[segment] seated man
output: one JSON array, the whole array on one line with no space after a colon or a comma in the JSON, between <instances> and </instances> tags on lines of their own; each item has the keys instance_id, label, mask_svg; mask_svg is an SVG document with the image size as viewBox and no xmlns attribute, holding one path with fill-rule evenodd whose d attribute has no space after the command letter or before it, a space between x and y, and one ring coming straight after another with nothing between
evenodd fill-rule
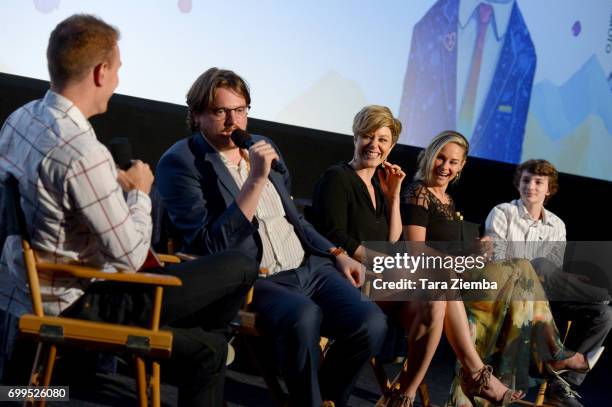
<instances>
[{"instance_id":1,"label":"seated man","mask_svg":"<svg viewBox=\"0 0 612 407\"><path fill-rule=\"evenodd\" d=\"M50 36L47 53L51 84L44 98L31 102L17 110L7 119L0 134L0 181L11 175L18 179L24 212L33 247L41 258L56 262L76 262L111 272L122 270L133 272L142 266L149 250L151 234L151 202L148 196L154 177L148 165L137 160L127 171L117 170L109 152L98 140L87 118L106 111L107 103L118 83L118 71L121 63L118 45L119 31L98 18L87 15L74 15L59 23ZM227 253L152 271L177 276L183 281L183 287L166 287L160 324L174 331L172 357L162 370L179 385L179 405L222 406L227 345L225 335L228 323L235 317L243 297L257 276L257 264L241 253ZM41 289L45 312L126 324L149 325L153 291L138 285L109 282L94 282L41 275ZM31 311L20 239L7 237L0 265L0 309L16 316ZM127 201L122 191L127 191Z\"/></svg>"},{"instance_id":2,"label":"seated man","mask_svg":"<svg viewBox=\"0 0 612 407\"><path fill-rule=\"evenodd\" d=\"M267 271L267 277L256 281L252 309L259 313L262 329L272 343L290 393L291 405L320 406L323 400L332 400L338 405L345 405L360 368L379 350L386 332L385 317L376 305L366 300L355 287L363 282L363 267L321 236L298 213L291 199L289 174L271 170L273 161L283 162L276 148L265 137L253 137L255 143L247 150L237 147L229 136L235 129L246 129L251 99L247 85L241 77L231 71L212 68L201 74L187 94L188 120L194 135L175 144L161 157L157 170L158 188L173 223L182 235L186 251L198 254L208 254L237 249L260 262L260 266ZM321 335L333 338L334 342L319 370L319 339Z\"/></svg>"},{"instance_id":3,"label":"seated man","mask_svg":"<svg viewBox=\"0 0 612 407\"><path fill-rule=\"evenodd\" d=\"M516 168L514 183L520 195L520 199L498 205L491 211L486 220L486 235L497 241L504 242L503 249L508 257L521 257L531 260L539 274L544 278L543 284L551 300L558 300L571 295L575 301L551 301L552 314L558 322L573 320L573 325L565 345L570 349L586 354L600 348L612 326L612 308L604 302L595 302L577 301L578 297L567 292L598 292L599 294L579 296L586 298L602 298L601 289L591 286L562 271L566 235L565 224L559 217L544 208L544 204L558 191L558 173L552 164L545 160L539 159L526 161ZM557 406L582 406L570 386L579 386L587 374L573 371L564 373L554 378L549 388L549 396L547 403Z\"/></svg>"}]
</instances>

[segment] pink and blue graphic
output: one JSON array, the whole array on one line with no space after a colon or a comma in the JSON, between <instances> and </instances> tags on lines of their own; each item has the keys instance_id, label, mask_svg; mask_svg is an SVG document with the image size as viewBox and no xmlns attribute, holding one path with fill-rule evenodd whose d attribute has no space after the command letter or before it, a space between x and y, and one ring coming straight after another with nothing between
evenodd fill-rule
<instances>
[{"instance_id":1,"label":"pink and blue graphic","mask_svg":"<svg viewBox=\"0 0 612 407\"><path fill-rule=\"evenodd\" d=\"M414 26L398 116L405 126L399 142L424 147L440 131L451 129L460 131L470 140L470 155L504 162L515 163L521 161L527 116L536 64L536 53L530 34L518 5L514 0L506 0L494 2L463 2L459 0L438 0ZM456 38L457 46L448 48L446 38ZM501 34L502 26L506 31Z\"/></svg>"},{"instance_id":2,"label":"pink and blue graphic","mask_svg":"<svg viewBox=\"0 0 612 407\"><path fill-rule=\"evenodd\" d=\"M178 0L178 6L179 10L183 13L187 13L191 12L192 6L192 0Z\"/></svg>"},{"instance_id":3,"label":"pink and blue graphic","mask_svg":"<svg viewBox=\"0 0 612 407\"><path fill-rule=\"evenodd\" d=\"M572 33L574 36L578 36L580 33L582 28L581 25L580 21L576 21L572 26Z\"/></svg>"},{"instance_id":4,"label":"pink and blue graphic","mask_svg":"<svg viewBox=\"0 0 612 407\"><path fill-rule=\"evenodd\" d=\"M383 104L395 108L405 127L399 143L424 146L442 129L460 129L470 139L471 155L513 163L535 157L547 158L563 172L612 181L612 65L612 0L397 0L349 2L330 1L234 0L232 7L232 28L228 30L227 19L210 17L228 15L228 3L185 0L0 0L0 58L0 72L45 80L49 79L44 54L49 34L58 22L74 13L92 13L120 28L123 68L118 93L183 105L188 83L208 66L231 67L249 79L257 101L251 114L256 118L350 135L353 116L364 104ZM480 21L480 3L493 7L487 23Z\"/></svg>"},{"instance_id":5,"label":"pink and blue graphic","mask_svg":"<svg viewBox=\"0 0 612 407\"><path fill-rule=\"evenodd\" d=\"M37 10L42 13L47 14L59 8L60 2L60 0L34 0L33 2Z\"/></svg>"}]
</instances>

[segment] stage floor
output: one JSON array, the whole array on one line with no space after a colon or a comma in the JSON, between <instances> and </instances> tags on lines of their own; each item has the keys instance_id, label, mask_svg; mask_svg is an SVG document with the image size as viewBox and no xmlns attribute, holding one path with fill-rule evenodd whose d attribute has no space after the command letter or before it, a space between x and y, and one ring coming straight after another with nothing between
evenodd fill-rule
<instances>
[{"instance_id":1,"label":"stage floor","mask_svg":"<svg viewBox=\"0 0 612 407\"><path fill-rule=\"evenodd\" d=\"M70 402L49 402L49 406L116 406L136 405L136 401L134 380L130 377L122 375L98 374L78 383L71 383L70 388ZM227 373L225 396L228 407L249 406L274 406L261 377L256 375L237 371L231 365ZM437 351L426 378L432 402L439 406L443 406L447 398L454 371L455 359L451 349L443 340ZM607 349L594 371L590 373L579 391L582 396L582 401L585 406L607 406L612 398L612 389L609 384L612 373L612 356ZM367 365L362 371L348 404L353 407L373 406L379 396L379 390L371 368ZM177 389L169 385L162 385L162 400L164 406L177 406ZM385 365L390 375L397 373L401 365ZM538 387L531 389L527 399L534 400ZM422 405L417 397L417 406Z\"/></svg>"}]
</instances>

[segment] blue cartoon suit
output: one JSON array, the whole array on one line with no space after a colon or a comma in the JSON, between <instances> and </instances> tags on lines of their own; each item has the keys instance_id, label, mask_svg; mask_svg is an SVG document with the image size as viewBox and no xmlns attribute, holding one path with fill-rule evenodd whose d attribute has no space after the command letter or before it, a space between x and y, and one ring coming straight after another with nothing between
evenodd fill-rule
<instances>
[{"instance_id":1,"label":"blue cartoon suit","mask_svg":"<svg viewBox=\"0 0 612 407\"><path fill-rule=\"evenodd\" d=\"M458 0L438 0L414 27L411 46L400 107L399 117L405 127L400 141L417 146L426 146L433 137L442 130L456 129L457 55ZM470 139L470 155L512 163L520 162L526 121L536 64L536 54L531 38L517 4L514 3L495 72L483 106Z\"/></svg>"}]
</instances>

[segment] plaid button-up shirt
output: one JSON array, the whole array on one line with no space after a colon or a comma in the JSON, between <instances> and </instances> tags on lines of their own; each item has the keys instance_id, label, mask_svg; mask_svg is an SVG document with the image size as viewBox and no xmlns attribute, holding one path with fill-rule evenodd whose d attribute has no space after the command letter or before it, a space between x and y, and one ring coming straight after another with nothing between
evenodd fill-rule
<instances>
[{"instance_id":1,"label":"plaid button-up shirt","mask_svg":"<svg viewBox=\"0 0 612 407\"><path fill-rule=\"evenodd\" d=\"M143 264L149 249L152 227L150 198L136 189L127 194L127 202L117 181L117 173L114 162L107 148L98 141L89 122L71 101L49 90L43 99L31 102L14 112L4 124L0 133L0 182L10 173L18 179L23 208L33 247L44 260L55 262L71 262L100 268L111 273L118 270L135 271ZM5 241L0 262L0 308L19 315L31 309L20 239L12 235ZM57 315L80 296L88 282L71 278L40 274L40 280L45 312Z\"/></svg>"}]
</instances>

